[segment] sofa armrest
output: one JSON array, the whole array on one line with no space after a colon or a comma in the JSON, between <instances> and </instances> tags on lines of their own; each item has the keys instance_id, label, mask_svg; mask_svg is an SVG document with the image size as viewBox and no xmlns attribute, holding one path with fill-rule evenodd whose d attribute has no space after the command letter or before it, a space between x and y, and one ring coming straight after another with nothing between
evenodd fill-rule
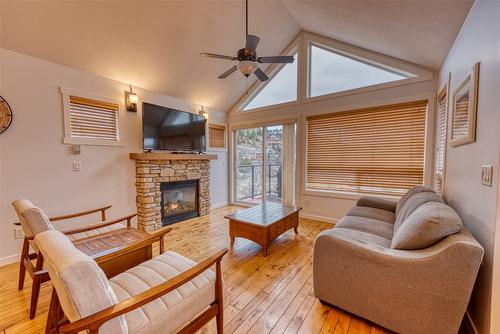
<instances>
[{"instance_id":1,"label":"sofa armrest","mask_svg":"<svg viewBox=\"0 0 500 334\"><path fill-rule=\"evenodd\" d=\"M371 207L374 208L386 210L394 212L396 211L396 207L397 203L398 202L390 200L376 197L372 197L366 196L358 199L357 204L357 206Z\"/></svg>"}]
</instances>

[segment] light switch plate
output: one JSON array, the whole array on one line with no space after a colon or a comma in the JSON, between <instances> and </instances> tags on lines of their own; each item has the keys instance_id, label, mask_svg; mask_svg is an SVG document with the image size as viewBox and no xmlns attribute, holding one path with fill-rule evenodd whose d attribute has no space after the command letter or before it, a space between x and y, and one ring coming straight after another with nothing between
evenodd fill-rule
<instances>
[{"instance_id":1,"label":"light switch plate","mask_svg":"<svg viewBox=\"0 0 500 334\"><path fill-rule=\"evenodd\" d=\"M80 172L81 170L81 162L79 161L74 161L73 164L73 172Z\"/></svg>"},{"instance_id":2,"label":"light switch plate","mask_svg":"<svg viewBox=\"0 0 500 334\"><path fill-rule=\"evenodd\" d=\"M493 167L490 165L484 165L482 166L481 175L481 184L488 186L492 186L492 177Z\"/></svg>"}]
</instances>

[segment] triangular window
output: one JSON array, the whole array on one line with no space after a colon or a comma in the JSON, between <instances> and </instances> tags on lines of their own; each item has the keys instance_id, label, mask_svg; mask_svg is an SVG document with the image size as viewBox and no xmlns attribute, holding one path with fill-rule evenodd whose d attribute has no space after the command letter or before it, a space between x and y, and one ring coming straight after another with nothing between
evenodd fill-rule
<instances>
[{"instance_id":1,"label":"triangular window","mask_svg":"<svg viewBox=\"0 0 500 334\"><path fill-rule=\"evenodd\" d=\"M310 57L309 76L310 80L309 87L309 97L319 96L384 83L405 79L413 75L399 73L358 60L342 55L333 52L324 48L311 44L310 47Z\"/></svg>"},{"instance_id":2,"label":"triangular window","mask_svg":"<svg viewBox=\"0 0 500 334\"><path fill-rule=\"evenodd\" d=\"M247 104L243 110L248 110L297 100L297 81L298 55L294 54L295 61L282 67L276 75L269 80L261 91Z\"/></svg>"}]
</instances>

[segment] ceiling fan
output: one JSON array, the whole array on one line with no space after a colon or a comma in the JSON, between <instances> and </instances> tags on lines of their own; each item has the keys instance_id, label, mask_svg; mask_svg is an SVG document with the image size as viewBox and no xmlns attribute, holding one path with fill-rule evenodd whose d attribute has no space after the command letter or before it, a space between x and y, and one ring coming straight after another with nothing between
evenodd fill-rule
<instances>
[{"instance_id":1,"label":"ceiling fan","mask_svg":"<svg viewBox=\"0 0 500 334\"><path fill-rule=\"evenodd\" d=\"M201 57L216 58L234 61L238 61L238 64L221 74L218 78L220 79L224 79L239 69L242 74L248 78L253 72L260 81L265 81L269 79L267 75L256 65L259 63L294 63L294 56L275 56L257 57L256 49L260 40L257 36L248 34L248 0L245 0L246 18L246 40L245 47L237 51L237 56L229 56L211 53L201 53Z\"/></svg>"}]
</instances>

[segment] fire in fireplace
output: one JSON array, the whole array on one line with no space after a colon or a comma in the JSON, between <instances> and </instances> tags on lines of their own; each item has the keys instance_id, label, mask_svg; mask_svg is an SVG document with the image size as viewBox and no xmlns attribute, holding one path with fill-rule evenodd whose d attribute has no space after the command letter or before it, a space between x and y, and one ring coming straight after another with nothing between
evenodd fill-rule
<instances>
[{"instance_id":1,"label":"fire in fireplace","mask_svg":"<svg viewBox=\"0 0 500 334\"><path fill-rule=\"evenodd\" d=\"M185 181L163 182L160 184L161 198L161 210L162 224L163 226L187 219L199 216L199 207L198 203L199 189L199 180L187 180Z\"/></svg>"}]
</instances>

